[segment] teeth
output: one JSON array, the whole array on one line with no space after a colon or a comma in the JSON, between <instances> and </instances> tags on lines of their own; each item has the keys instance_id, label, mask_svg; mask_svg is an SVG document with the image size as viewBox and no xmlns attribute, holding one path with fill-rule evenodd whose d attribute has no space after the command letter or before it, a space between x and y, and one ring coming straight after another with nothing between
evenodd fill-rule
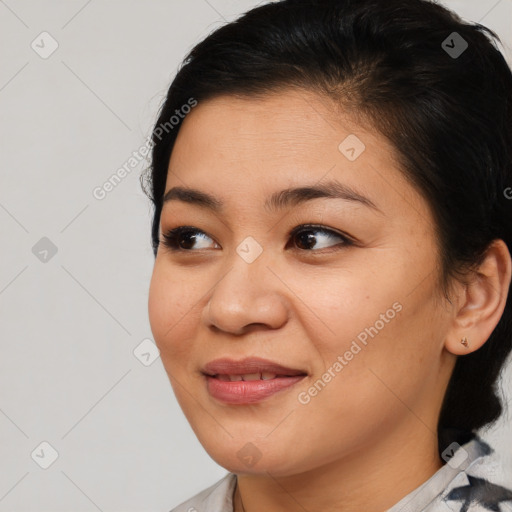
<instances>
[{"instance_id":1,"label":"teeth","mask_svg":"<svg viewBox=\"0 0 512 512\"><path fill-rule=\"evenodd\" d=\"M242 381L269 380L274 379L277 375L273 373L267 372L260 373L256 373L240 375L233 375L219 374L215 377L222 381Z\"/></svg>"},{"instance_id":2,"label":"teeth","mask_svg":"<svg viewBox=\"0 0 512 512\"><path fill-rule=\"evenodd\" d=\"M260 380L261 378L261 377L260 373L255 373L251 374L246 374L242 376L242 377L244 381L249 381Z\"/></svg>"},{"instance_id":3,"label":"teeth","mask_svg":"<svg viewBox=\"0 0 512 512\"><path fill-rule=\"evenodd\" d=\"M276 378L278 374L267 372L260 373L256 373L240 375L233 375L219 374L215 377L222 381L245 381L266 380L270 380Z\"/></svg>"}]
</instances>

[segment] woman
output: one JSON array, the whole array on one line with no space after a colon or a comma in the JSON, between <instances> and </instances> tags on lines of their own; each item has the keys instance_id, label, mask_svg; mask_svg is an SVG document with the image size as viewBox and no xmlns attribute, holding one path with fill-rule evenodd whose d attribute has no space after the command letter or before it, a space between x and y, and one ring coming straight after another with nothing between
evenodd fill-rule
<instances>
[{"instance_id":1,"label":"woman","mask_svg":"<svg viewBox=\"0 0 512 512\"><path fill-rule=\"evenodd\" d=\"M493 424L503 412L495 385L512 345L511 266L512 220L512 74L493 41L494 33L482 26L466 23L441 6L426 0L287 0L262 5L215 31L192 50L171 85L153 132L152 164L144 184L155 208L151 235L156 260L149 293L149 323L180 406L207 453L229 474L173 511L392 511L495 510L512 505L512 490L498 483L489 456L493 449L478 436L477 430Z\"/></svg>"}]
</instances>

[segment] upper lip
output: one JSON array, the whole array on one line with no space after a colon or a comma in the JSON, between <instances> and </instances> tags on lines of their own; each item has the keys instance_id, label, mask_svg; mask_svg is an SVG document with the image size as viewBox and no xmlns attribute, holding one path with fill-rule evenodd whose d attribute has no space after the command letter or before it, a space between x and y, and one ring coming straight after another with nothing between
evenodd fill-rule
<instances>
[{"instance_id":1,"label":"upper lip","mask_svg":"<svg viewBox=\"0 0 512 512\"><path fill-rule=\"evenodd\" d=\"M219 374L230 375L241 375L259 373L264 372L273 373L277 375L288 375L292 376L299 375L308 375L304 370L285 367L272 361L255 357L249 357L238 361L228 358L222 358L213 360L207 363L203 368L203 372L207 375L214 376Z\"/></svg>"}]
</instances>

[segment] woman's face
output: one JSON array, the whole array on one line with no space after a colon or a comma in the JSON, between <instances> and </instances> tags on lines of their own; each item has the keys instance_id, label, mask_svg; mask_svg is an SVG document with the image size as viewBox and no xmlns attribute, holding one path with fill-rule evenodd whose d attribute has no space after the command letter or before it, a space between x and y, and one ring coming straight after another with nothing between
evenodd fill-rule
<instances>
[{"instance_id":1,"label":"woman's face","mask_svg":"<svg viewBox=\"0 0 512 512\"><path fill-rule=\"evenodd\" d=\"M175 238L177 251L160 244L149 291L149 315L152 331L176 397L200 442L214 460L231 472L291 475L379 448L379 461L410 443L434 442L438 412L455 357L444 349L450 314L435 285L438 272L433 220L427 203L401 175L387 139L354 123L349 116L335 117L332 104L311 92L286 90L260 99L243 99L225 96L199 103L183 122L170 161L165 193L175 188L194 189L214 200L201 202L195 194L170 193L161 213L161 236L179 225L195 229ZM224 367L214 369L215 378L205 376L205 364L223 357L237 362L250 357L262 358L302 374L297 377L279 377L271 384L260 376L261 367L250 366L237 373L251 374L245 382L226 382L223 373L235 374L237 370ZM305 187L322 188L316 192L282 192Z\"/></svg>"}]
</instances>

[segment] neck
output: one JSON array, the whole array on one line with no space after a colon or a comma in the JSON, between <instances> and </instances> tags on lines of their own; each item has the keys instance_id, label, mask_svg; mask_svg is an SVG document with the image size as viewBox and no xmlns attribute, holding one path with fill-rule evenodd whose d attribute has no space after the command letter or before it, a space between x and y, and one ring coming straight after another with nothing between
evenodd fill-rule
<instances>
[{"instance_id":1,"label":"neck","mask_svg":"<svg viewBox=\"0 0 512 512\"><path fill-rule=\"evenodd\" d=\"M387 510L431 477L443 465L438 453L437 435L423 426L414 436L405 432L387 438L338 460L304 473L276 478L269 471L262 474L237 474L237 485L234 495L234 512L252 512L260 510L270 510L277 512L355 512L382 512Z\"/></svg>"}]
</instances>

